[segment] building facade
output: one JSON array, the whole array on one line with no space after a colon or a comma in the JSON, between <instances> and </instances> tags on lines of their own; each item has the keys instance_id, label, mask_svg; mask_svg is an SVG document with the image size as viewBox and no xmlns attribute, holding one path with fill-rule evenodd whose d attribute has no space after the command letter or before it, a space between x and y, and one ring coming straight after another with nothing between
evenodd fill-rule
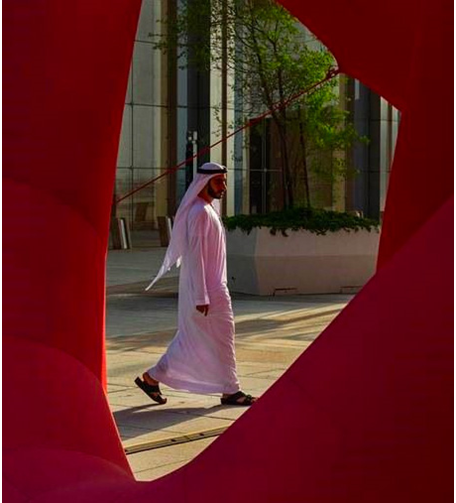
<instances>
[{"instance_id":1,"label":"building facade","mask_svg":"<svg viewBox=\"0 0 456 503\"><path fill-rule=\"evenodd\" d=\"M227 68L202 70L189 66L172 51L165 52L153 47L158 35L166 35L166 24L159 20L175 17L179 7L179 0L143 0L126 96L119 152L115 191L115 197L119 198L173 168L198 151L213 144L231 132L242 111L242 99L232 91L234 75ZM198 163L210 160L227 165L229 170L227 195L224 205L224 213L228 215L271 211L280 207L276 188L281 175L274 161L274 132L268 120L256 127L242 132L215 147L196 161L192 162L152 183L113 207L113 214L127 219L132 230L152 230L157 228L157 217L167 215L173 215ZM398 129L399 113L384 100L358 82L350 79L340 86L345 105L350 112L358 133L370 137L369 143L357 145L345 154L349 163L357 170L358 175L348 180L315 186L322 194L318 206L340 210L358 211L366 216L379 218L383 211L389 174Z\"/></svg>"}]
</instances>

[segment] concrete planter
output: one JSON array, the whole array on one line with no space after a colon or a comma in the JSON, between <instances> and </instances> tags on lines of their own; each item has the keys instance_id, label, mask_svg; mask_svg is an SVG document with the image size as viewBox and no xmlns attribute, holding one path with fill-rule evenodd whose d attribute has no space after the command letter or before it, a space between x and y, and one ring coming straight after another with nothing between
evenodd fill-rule
<instances>
[{"instance_id":1,"label":"concrete planter","mask_svg":"<svg viewBox=\"0 0 456 503\"><path fill-rule=\"evenodd\" d=\"M237 229L227 232L228 285L231 291L259 295L345 293L354 293L360 289L375 272L380 232L375 230L370 232L365 230L329 232L325 235L317 235L308 231L287 231L287 237L279 233L272 236L267 228L255 228L249 235Z\"/></svg>"}]
</instances>

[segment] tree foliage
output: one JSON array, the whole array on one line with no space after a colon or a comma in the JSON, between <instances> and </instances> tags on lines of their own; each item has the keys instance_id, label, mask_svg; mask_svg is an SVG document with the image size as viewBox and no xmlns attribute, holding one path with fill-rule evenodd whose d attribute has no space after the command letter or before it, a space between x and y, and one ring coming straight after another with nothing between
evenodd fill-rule
<instances>
[{"instance_id":1,"label":"tree foliage","mask_svg":"<svg viewBox=\"0 0 456 503\"><path fill-rule=\"evenodd\" d=\"M182 65L193 65L205 69L227 70L234 77L229 81L233 91L232 95L242 99L242 122L270 110L278 154L274 159L276 167L282 171L281 184L284 208L302 204L311 206L312 202L310 182L311 175L332 181L336 178L347 176L348 170L343 153L353 142L359 139L353 127L347 120L347 113L339 105L339 80L335 79L328 81L296 100L286 107L275 109L274 104L284 102L303 90L322 80L335 62L333 56L293 17L281 6L271 0L187 0L180 6L176 21L170 22L166 20L168 37L157 40L156 47L169 51L173 39Z\"/></svg>"}]
</instances>

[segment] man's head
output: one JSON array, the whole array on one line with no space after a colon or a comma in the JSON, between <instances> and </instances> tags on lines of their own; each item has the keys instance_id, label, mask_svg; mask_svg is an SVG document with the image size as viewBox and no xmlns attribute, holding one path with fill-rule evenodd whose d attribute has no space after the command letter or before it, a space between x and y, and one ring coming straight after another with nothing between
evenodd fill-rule
<instances>
[{"instance_id":1,"label":"man's head","mask_svg":"<svg viewBox=\"0 0 456 503\"><path fill-rule=\"evenodd\" d=\"M221 199L226 191L227 187L227 168L219 164L210 162L202 165L196 172L202 175L210 175L215 174L208 181L199 194L199 196L208 202L210 202L215 199Z\"/></svg>"},{"instance_id":2,"label":"man's head","mask_svg":"<svg viewBox=\"0 0 456 503\"><path fill-rule=\"evenodd\" d=\"M209 179L205 186L199 194L200 197L209 202L215 199L221 199L226 191L227 185L227 178L226 174L218 174Z\"/></svg>"}]
</instances>

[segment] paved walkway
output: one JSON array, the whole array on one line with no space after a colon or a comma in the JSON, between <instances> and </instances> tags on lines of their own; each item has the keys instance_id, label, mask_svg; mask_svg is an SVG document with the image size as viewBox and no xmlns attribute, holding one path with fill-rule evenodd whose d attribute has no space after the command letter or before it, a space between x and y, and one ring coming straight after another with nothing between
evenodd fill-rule
<instances>
[{"instance_id":1,"label":"paved walkway","mask_svg":"<svg viewBox=\"0 0 456 503\"><path fill-rule=\"evenodd\" d=\"M218 396L192 395L161 386L168 399L168 403L162 406L156 405L132 383L135 377L154 364L165 350L175 333L177 321L177 271L172 271L149 292L143 291L150 278L157 272L164 254L165 248L145 248L129 251L111 251L108 256L107 279L107 340L109 401L132 468L138 480L152 480L168 473L187 463L204 449L246 410L235 407L222 407ZM236 348L239 376L243 389L255 395L261 395L276 381L351 299L352 295L334 295L261 297L233 294L233 306L236 323Z\"/></svg>"}]
</instances>

